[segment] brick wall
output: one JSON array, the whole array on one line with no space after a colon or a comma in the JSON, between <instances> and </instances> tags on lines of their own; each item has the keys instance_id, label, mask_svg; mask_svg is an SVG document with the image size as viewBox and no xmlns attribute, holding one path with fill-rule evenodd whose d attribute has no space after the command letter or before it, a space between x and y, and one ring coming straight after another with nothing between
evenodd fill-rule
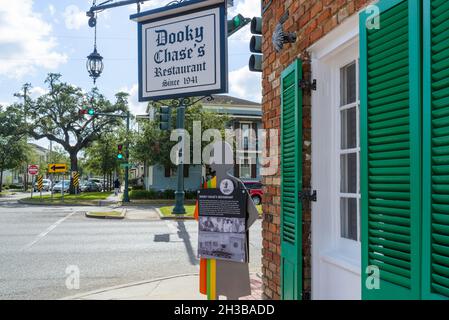
<instances>
[{"instance_id":1,"label":"brick wall","mask_svg":"<svg viewBox=\"0 0 449 320\"><path fill-rule=\"evenodd\" d=\"M265 129L275 128L279 130L280 122L280 76L282 71L297 58L303 59L304 78L309 77L311 72L309 59L306 49L333 29L351 15L355 14L372 0L273 0L263 16L263 52L264 56L262 84L263 92L263 123ZM276 175L261 178L264 186L263 212L264 212L262 225L263 239L262 266L264 299L280 299L280 175L279 170ZM311 98L310 93L305 91L303 95L303 188L310 188L311 176ZM305 202L303 209L303 282L303 298L307 300L310 296L311 282L310 251L311 212L309 203ZM284 31L297 32L297 41L293 44L286 44L281 53L276 53L271 42L273 31L280 18L288 10L289 18L284 24ZM269 4L270 0L263 0L263 7Z\"/></svg>"}]
</instances>

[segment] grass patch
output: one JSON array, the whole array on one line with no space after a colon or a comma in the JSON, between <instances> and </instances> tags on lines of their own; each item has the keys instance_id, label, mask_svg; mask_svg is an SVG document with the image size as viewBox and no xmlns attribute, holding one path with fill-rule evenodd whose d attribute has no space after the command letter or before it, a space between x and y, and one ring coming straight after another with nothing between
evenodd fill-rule
<instances>
[{"instance_id":1,"label":"grass patch","mask_svg":"<svg viewBox=\"0 0 449 320\"><path fill-rule=\"evenodd\" d=\"M64 194L64 201L67 200L103 200L107 199L111 194L112 196L112 192L89 192L87 193L83 193L76 195ZM53 194L53 199L56 200L62 200L62 197L60 193L56 194ZM41 197L44 200L51 200L51 195L46 195ZM36 199L40 199L40 196L36 196L32 198L34 199L36 197Z\"/></svg>"},{"instance_id":2,"label":"grass patch","mask_svg":"<svg viewBox=\"0 0 449 320\"><path fill-rule=\"evenodd\" d=\"M164 217L169 217L174 216L172 213L174 206L163 206L165 207L160 207L159 209ZM192 217L193 217L195 208L195 205L185 205L186 213L187 214L183 216ZM256 207L260 216L262 213L262 205L257 205Z\"/></svg>"},{"instance_id":3,"label":"grass patch","mask_svg":"<svg viewBox=\"0 0 449 320\"><path fill-rule=\"evenodd\" d=\"M160 207L159 209L164 217L169 217L176 216L172 214L172 209L173 211L174 206L163 206L165 207ZM195 208L195 205L185 205L186 214L181 216L185 217L193 217Z\"/></svg>"}]
</instances>

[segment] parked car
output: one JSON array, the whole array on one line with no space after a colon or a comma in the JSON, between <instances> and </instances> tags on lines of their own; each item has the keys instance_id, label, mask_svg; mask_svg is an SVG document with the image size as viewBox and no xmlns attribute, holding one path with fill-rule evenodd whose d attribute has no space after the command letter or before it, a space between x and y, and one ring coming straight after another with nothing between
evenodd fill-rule
<instances>
[{"instance_id":1,"label":"parked car","mask_svg":"<svg viewBox=\"0 0 449 320\"><path fill-rule=\"evenodd\" d=\"M102 179L96 178L90 178L89 177L88 182L94 182L98 184L100 188L99 192L100 190L100 192L104 190L104 188L103 184Z\"/></svg>"},{"instance_id":2,"label":"parked car","mask_svg":"<svg viewBox=\"0 0 449 320\"><path fill-rule=\"evenodd\" d=\"M57 183L53 186L52 190L54 193L63 191L64 192L69 192L70 186L70 181L66 181L66 179L63 183L62 181Z\"/></svg>"},{"instance_id":3,"label":"parked car","mask_svg":"<svg viewBox=\"0 0 449 320\"><path fill-rule=\"evenodd\" d=\"M43 186L42 191L50 191L52 188L52 183L50 179L43 179ZM38 192L37 185L36 181L33 186L34 192Z\"/></svg>"},{"instance_id":4,"label":"parked car","mask_svg":"<svg viewBox=\"0 0 449 320\"><path fill-rule=\"evenodd\" d=\"M102 189L101 185L93 181L86 181L81 184L80 183L80 188L81 192L101 192L102 190Z\"/></svg>"},{"instance_id":5,"label":"parked car","mask_svg":"<svg viewBox=\"0 0 449 320\"><path fill-rule=\"evenodd\" d=\"M262 201L263 192L262 187L262 183L257 181L244 181L243 183L248 190L251 197L255 205L260 205Z\"/></svg>"}]
</instances>

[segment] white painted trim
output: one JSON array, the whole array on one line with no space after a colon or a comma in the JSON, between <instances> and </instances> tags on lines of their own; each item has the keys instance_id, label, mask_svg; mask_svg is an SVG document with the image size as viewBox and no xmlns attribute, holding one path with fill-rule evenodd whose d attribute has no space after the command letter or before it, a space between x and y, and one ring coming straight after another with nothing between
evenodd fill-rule
<instances>
[{"instance_id":1,"label":"white painted trim","mask_svg":"<svg viewBox=\"0 0 449 320\"><path fill-rule=\"evenodd\" d=\"M318 90L312 92L312 188L318 191L318 202L312 204L312 260L312 299L319 299L327 294L322 292L325 279L320 279L322 271L326 269L325 265L331 265L356 275L360 276L361 259L354 259L361 250L360 242L340 238L340 217L330 213L336 205L340 206L338 194L339 178L335 176L339 165L334 159L337 154L340 138L334 136L336 131L336 123L340 109L337 108L340 92L335 84L339 82L339 67L358 58L359 24L358 15L356 14L349 18L319 41L308 49L311 54L312 79L317 79ZM351 47L358 48L347 55L343 52ZM343 290L349 290L358 284L353 283Z\"/></svg>"}]
</instances>

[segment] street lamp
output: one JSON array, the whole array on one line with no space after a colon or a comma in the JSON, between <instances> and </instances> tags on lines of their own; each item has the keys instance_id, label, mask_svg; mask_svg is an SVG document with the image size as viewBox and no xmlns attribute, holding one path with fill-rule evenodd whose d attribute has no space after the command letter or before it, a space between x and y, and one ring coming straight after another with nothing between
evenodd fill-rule
<instances>
[{"instance_id":1,"label":"street lamp","mask_svg":"<svg viewBox=\"0 0 449 320\"><path fill-rule=\"evenodd\" d=\"M93 79L95 85L95 83L97 78L100 77L104 67L103 61L103 57L97 52L96 45L93 52L87 57L86 67L90 77Z\"/></svg>"},{"instance_id":2,"label":"street lamp","mask_svg":"<svg viewBox=\"0 0 449 320\"><path fill-rule=\"evenodd\" d=\"M94 50L87 58L86 67L90 77L93 79L95 85L95 83L97 78L100 77L104 67L103 61L103 57L97 52L96 44L97 34L97 28L96 23L93 26L95 31L94 32ZM94 17L90 17L92 18L96 21L96 14Z\"/></svg>"}]
</instances>

